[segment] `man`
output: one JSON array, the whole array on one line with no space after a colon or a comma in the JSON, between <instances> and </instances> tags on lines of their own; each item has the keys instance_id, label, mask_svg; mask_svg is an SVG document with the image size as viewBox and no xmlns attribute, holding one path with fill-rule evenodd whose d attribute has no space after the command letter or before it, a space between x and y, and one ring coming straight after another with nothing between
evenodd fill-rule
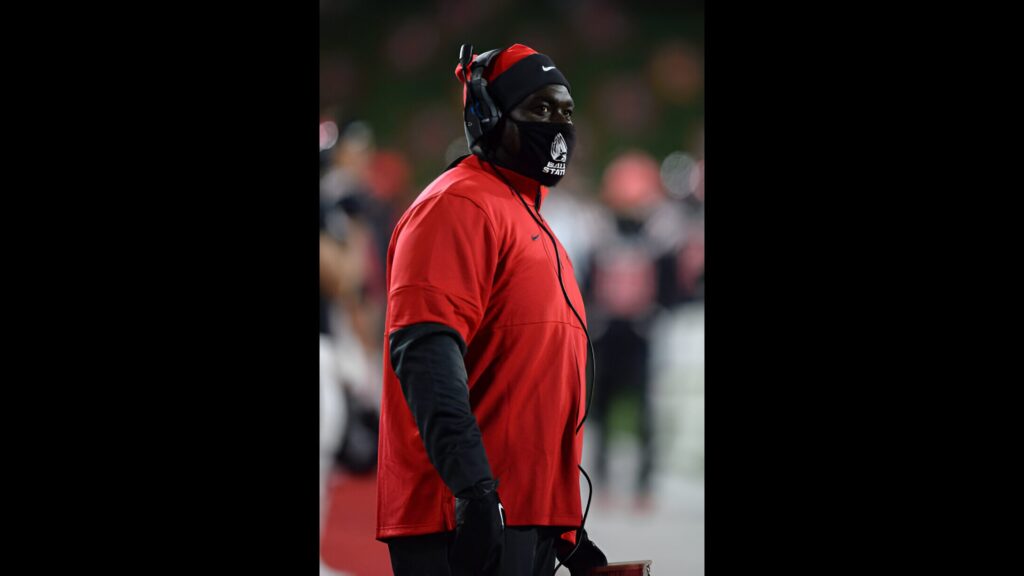
<instances>
[{"instance_id":1,"label":"man","mask_svg":"<svg viewBox=\"0 0 1024 576\"><path fill-rule=\"evenodd\" d=\"M548 187L558 183L571 159L575 140L569 84L548 57L520 44L461 61L455 74L465 85L467 136L473 154L459 159L423 191L397 224L388 249L385 360L379 447L377 538L388 543L395 575L551 575L558 557L578 576L590 567L607 565L604 554L582 532L578 466L582 451L582 420L585 416L587 348L583 304L568 257L539 212Z\"/></svg>"}]
</instances>

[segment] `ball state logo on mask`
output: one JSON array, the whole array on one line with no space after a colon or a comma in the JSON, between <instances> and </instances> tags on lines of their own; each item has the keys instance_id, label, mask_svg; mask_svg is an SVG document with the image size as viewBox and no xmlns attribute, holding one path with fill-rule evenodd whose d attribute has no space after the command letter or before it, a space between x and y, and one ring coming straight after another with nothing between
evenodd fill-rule
<instances>
[{"instance_id":1,"label":"ball state logo on mask","mask_svg":"<svg viewBox=\"0 0 1024 576\"><path fill-rule=\"evenodd\" d=\"M563 176L565 172L565 163L567 156L568 148L564 138L560 132L555 137L550 148L550 152L553 162L549 161L543 169L543 173L558 176Z\"/></svg>"},{"instance_id":2,"label":"ball state logo on mask","mask_svg":"<svg viewBox=\"0 0 1024 576\"><path fill-rule=\"evenodd\" d=\"M568 149L565 141L561 133L558 133L554 139L550 151L552 158L555 162L565 162Z\"/></svg>"}]
</instances>

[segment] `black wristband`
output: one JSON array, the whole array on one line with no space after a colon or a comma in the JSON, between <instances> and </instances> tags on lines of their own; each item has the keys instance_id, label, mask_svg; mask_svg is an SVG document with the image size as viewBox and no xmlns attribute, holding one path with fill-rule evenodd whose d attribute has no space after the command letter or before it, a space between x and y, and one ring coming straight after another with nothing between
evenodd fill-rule
<instances>
[{"instance_id":1,"label":"black wristband","mask_svg":"<svg viewBox=\"0 0 1024 576\"><path fill-rule=\"evenodd\" d=\"M478 483L456 494L456 497L462 499L478 499L483 498L496 491L499 483L496 479L479 481Z\"/></svg>"}]
</instances>

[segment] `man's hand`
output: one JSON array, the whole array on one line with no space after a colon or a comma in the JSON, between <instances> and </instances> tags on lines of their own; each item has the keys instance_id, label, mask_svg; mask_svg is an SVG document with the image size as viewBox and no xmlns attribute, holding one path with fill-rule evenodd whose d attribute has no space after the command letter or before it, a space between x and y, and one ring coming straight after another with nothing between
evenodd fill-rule
<instances>
[{"instance_id":1,"label":"man's hand","mask_svg":"<svg viewBox=\"0 0 1024 576\"><path fill-rule=\"evenodd\" d=\"M571 576L585 576L590 568L607 566L608 562L605 555L588 536L584 528L578 537L580 542L577 551L570 557L569 556L575 546L561 539L556 547L556 554L560 562L569 569Z\"/></svg>"},{"instance_id":2,"label":"man's hand","mask_svg":"<svg viewBox=\"0 0 1024 576\"><path fill-rule=\"evenodd\" d=\"M496 489L498 484L497 480L487 480L456 496L456 535L450 558L453 576L497 575L500 569L504 540L505 513Z\"/></svg>"}]
</instances>

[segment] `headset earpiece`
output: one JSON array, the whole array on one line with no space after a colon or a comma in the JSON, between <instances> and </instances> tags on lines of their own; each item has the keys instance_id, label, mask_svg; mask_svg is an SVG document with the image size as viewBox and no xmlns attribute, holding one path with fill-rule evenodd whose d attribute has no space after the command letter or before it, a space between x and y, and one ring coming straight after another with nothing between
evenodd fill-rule
<instances>
[{"instance_id":1,"label":"headset earpiece","mask_svg":"<svg viewBox=\"0 0 1024 576\"><path fill-rule=\"evenodd\" d=\"M480 55L468 63L472 56L472 45L463 44L460 50L460 62L466 75L467 88L466 103L464 111L464 126L468 145L471 152L482 155L481 138L495 128L502 116L500 108L496 105L487 90L487 81L484 77L484 73L487 67L503 49L494 49Z\"/></svg>"}]
</instances>

